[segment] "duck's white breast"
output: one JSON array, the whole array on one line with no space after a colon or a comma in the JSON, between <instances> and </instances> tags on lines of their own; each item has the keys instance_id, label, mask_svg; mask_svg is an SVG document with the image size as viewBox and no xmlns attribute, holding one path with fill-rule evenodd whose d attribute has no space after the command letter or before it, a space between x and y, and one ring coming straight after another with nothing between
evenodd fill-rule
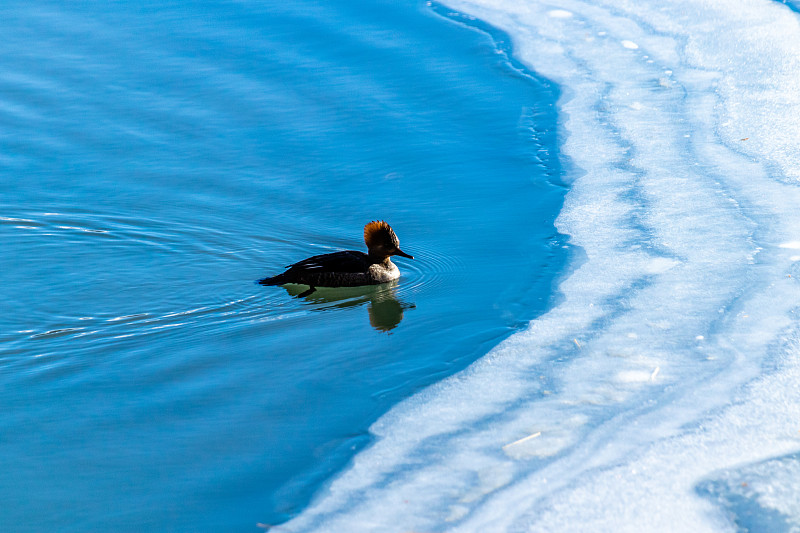
<instances>
[{"instance_id":1,"label":"duck's white breast","mask_svg":"<svg viewBox=\"0 0 800 533\"><path fill-rule=\"evenodd\" d=\"M390 261L388 267L380 264L374 264L369 266L369 273L371 277L380 283L382 283L398 279L400 275L399 269Z\"/></svg>"}]
</instances>

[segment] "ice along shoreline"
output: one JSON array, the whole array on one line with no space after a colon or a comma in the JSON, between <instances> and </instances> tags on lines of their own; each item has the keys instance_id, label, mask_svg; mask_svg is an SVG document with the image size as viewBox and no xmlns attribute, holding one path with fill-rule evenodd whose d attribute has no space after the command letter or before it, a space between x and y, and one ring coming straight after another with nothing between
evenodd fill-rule
<instances>
[{"instance_id":1,"label":"ice along shoreline","mask_svg":"<svg viewBox=\"0 0 800 533\"><path fill-rule=\"evenodd\" d=\"M571 3L453 2L447 4L512 34L517 58L565 88L559 105L566 135L562 150L584 172L574 176L557 228L585 251L586 259L560 286L564 301L469 368L400 405L372 426L379 442L355 458L352 466L302 515L285 526L294 531L376 530L569 530L577 525L594 530L722 530L733 527L725 509L697 494L696 486L721 471L797 452L800 442L794 423L800 414L796 380L798 275L800 228L796 134L799 103L791 90L800 84L800 25L794 13L776 3L675 2L671 3Z\"/></svg>"}]
</instances>

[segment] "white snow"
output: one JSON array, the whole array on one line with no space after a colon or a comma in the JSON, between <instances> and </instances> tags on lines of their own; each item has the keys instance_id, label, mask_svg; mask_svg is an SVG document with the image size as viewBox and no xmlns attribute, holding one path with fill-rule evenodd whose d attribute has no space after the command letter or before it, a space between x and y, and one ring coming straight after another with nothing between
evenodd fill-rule
<instances>
[{"instance_id":1,"label":"white snow","mask_svg":"<svg viewBox=\"0 0 800 533\"><path fill-rule=\"evenodd\" d=\"M567 18L572 17L572 13L569 11L564 10L560 9L555 9L548 11L548 15L555 18Z\"/></svg>"}]
</instances>

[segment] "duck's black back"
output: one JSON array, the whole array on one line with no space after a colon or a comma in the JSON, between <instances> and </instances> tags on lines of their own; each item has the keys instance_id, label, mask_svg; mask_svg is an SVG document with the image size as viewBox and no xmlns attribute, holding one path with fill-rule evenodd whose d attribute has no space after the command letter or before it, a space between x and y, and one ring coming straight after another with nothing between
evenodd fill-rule
<instances>
[{"instance_id":1,"label":"duck's black back","mask_svg":"<svg viewBox=\"0 0 800 533\"><path fill-rule=\"evenodd\" d=\"M270 278L266 278L259 281L262 285L279 285L289 283L307 284L313 287L318 286L326 286L330 287L363 285L376 283L368 274L368 268L372 264L368 255L362 252L350 250L314 256L288 266L286 272Z\"/></svg>"}]
</instances>

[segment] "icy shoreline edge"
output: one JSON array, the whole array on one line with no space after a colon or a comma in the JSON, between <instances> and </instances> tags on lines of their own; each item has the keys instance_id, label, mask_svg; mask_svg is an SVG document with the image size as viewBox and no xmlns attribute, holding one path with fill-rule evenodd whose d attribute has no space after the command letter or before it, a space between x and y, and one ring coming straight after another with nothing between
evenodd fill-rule
<instances>
[{"instance_id":1,"label":"icy shoreline edge","mask_svg":"<svg viewBox=\"0 0 800 533\"><path fill-rule=\"evenodd\" d=\"M379 442L361 455L302 516L284 525L290 531L436 531L596 530L729 530L733 525L725 509L698 495L697 485L724 470L768 460L800 450L800 396L795 388L800 371L796 358L800 226L796 137L800 103L792 91L800 84L800 25L795 14L776 3L675 2L670 4L566 2L526 5L509 2L447 2L453 8L477 17L512 35L517 58L564 88L560 104L567 139L562 149L580 169L556 226L586 252L586 261L560 286L565 301L466 370L406 401L372 426ZM791 502L755 494L751 497L791 518Z\"/></svg>"}]
</instances>

